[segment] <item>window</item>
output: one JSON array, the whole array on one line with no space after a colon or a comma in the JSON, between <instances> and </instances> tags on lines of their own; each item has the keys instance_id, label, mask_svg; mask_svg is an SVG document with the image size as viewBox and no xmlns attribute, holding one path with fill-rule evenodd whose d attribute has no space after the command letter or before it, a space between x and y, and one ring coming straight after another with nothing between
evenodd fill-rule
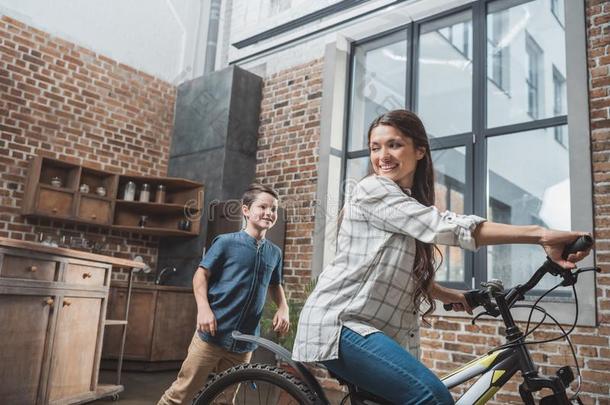
<instances>
[{"instance_id":1,"label":"window","mask_svg":"<svg viewBox=\"0 0 610 405\"><path fill-rule=\"evenodd\" d=\"M510 57L510 51L508 39L508 11L503 11L489 15L487 20L488 28L488 34L487 38L488 46L488 77L493 84L500 90L509 94L509 88L510 68L508 64Z\"/></svg>"},{"instance_id":2,"label":"window","mask_svg":"<svg viewBox=\"0 0 610 405\"><path fill-rule=\"evenodd\" d=\"M527 112L534 119L539 118L540 86L542 81L541 78L542 73L541 69L542 51L530 34L526 33L525 38L525 48L527 56L527 73L526 77L527 89L527 103L528 107Z\"/></svg>"},{"instance_id":3,"label":"window","mask_svg":"<svg viewBox=\"0 0 610 405\"><path fill-rule=\"evenodd\" d=\"M550 0L551 7L551 11L553 15L556 19L559 25L563 28L564 24L564 0Z\"/></svg>"},{"instance_id":4,"label":"window","mask_svg":"<svg viewBox=\"0 0 610 405\"><path fill-rule=\"evenodd\" d=\"M553 108L555 116L559 116L565 113L564 101L566 96L565 81L564 77L554 65L553 67L553 96L554 104ZM567 148L567 134L563 126L554 127L554 136L556 141L561 145Z\"/></svg>"},{"instance_id":5,"label":"window","mask_svg":"<svg viewBox=\"0 0 610 405\"><path fill-rule=\"evenodd\" d=\"M436 199L439 209L480 215L497 222L523 225L537 224L556 229L571 229L570 177L565 79L566 63L565 30L559 28L546 0L518 1L481 1L411 24L386 36L378 35L372 40L353 43L351 51L351 75L348 112L348 137L343 169L344 179L358 180L369 172L366 131L373 118L391 108L403 107L416 111L424 123L431 140L436 179ZM437 272L438 279L453 287L470 288L489 278L501 278L508 285L525 282L543 259L537 246L515 245L490 247L473 254L457 248L442 248L443 261Z\"/></svg>"}]
</instances>

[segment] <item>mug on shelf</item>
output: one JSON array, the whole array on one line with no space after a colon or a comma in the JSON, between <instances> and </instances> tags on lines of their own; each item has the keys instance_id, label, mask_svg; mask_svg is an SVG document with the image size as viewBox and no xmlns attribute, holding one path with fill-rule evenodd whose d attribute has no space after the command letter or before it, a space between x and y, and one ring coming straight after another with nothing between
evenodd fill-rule
<instances>
[{"instance_id":1,"label":"mug on shelf","mask_svg":"<svg viewBox=\"0 0 610 405\"><path fill-rule=\"evenodd\" d=\"M53 177L52 177L51 181L51 185L54 187L61 188L63 184L61 178L57 176Z\"/></svg>"},{"instance_id":2,"label":"mug on shelf","mask_svg":"<svg viewBox=\"0 0 610 405\"><path fill-rule=\"evenodd\" d=\"M187 219L181 219L178 223L178 229L181 230L186 231L190 231L191 229L191 221Z\"/></svg>"}]
</instances>

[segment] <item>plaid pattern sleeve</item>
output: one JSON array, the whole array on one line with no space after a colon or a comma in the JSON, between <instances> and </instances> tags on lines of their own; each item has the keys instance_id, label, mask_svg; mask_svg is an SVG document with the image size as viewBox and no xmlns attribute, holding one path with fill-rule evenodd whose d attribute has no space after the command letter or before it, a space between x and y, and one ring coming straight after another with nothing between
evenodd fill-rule
<instances>
[{"instance_id":1,"label":"plaid pattern sleeve","mask_svg":"<svg viewBox=\"0 0 610 405\"><path fill-rule=\"evenodd\" d=\"M470 250L476 250L475 241L471 233L478 224L486 220L473 215L460 215L447 211L440 213L435 206L426 207L402 191L398 185L388 178L380 176L370 176L359 183L359 190L355 193L352 208L369 221L370 225L392 233L404 234L424 242L445 245L458 246Z\"/></svg>"},{"instance_id":2,"label":"plaid pattern sleeve","mask_svg":"<svg viewBox=\"0 0 610 405\"><path fill-rule=\"evenodd\" d=\"M475 216L459 215L450 212L440 213L436 208L423 206L404 192L391 180L378 176L370 176L360 182L345 206L344 217L339 232L335 259L327 266L319 277L316 287L308 299L301 313L293 350L293 359L301 361L320 361L338 358L340 331L345 326L363 335L380 331L394 339L417 356L419 348L418 312L412 302L413 287L412 278L416 239L430 243L457 245L474 250L476 246L471 231L484 219Z\"/></svg>"}]
</instances>

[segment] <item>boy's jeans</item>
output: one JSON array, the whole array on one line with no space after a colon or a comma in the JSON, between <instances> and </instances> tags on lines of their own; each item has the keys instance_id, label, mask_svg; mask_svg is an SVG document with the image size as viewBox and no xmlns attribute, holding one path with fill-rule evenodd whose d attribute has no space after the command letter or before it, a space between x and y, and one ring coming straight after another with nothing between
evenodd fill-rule
<instances>
[{"instance_id":1,"label":"boy's jeans","mask_svg":"<svg viewBox=\"0 0 610 405\"><path fill-rule=\"evenodd\" d=\"M207 380L208 375L213 372L217 373L227 369L235 365L249 362L252 354L251 352L243 353L236 353L228 351L221 347L204 341L195 333L188 350L188 354L182 365L177 378L168 390L163 395L157 405L165 405L190 404L195 394L202 389ZM230 398L225 399L227 404L232 404L237 391L235 391Z\"/></svg>"},{"instance_id":2,"label":"boy's jeans","mask_svg":"<svg viewBox=\"0 0 610 405\"><path fill-rule=\"evenodd\" d=\"M367 391L393 403L402 405L411 404L453 404L454 402L448 390L436 376L424 365L392 339L380 332L373 333L367 336L363 336L343 326L341 333L339 359L321 362L333 373Z\"/></svg>"}]
</instances>

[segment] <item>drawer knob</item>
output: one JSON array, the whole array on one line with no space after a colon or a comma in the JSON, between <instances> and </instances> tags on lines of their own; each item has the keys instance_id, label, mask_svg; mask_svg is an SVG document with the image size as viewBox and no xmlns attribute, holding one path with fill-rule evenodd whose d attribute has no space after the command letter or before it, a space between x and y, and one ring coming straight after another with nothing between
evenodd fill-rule
<instances>
[{"instance_id":1,"label":"drawer knob","mask_svg":"<svg viewBox=\"0 0 610 405\"><path fill-rule=\"evenodd\" d=\"M63 306L69 306L71 305L71 301L67 299L64 299L63 302Z\"/></svg>"},{"instance_id":2,"label":"drawer knob","mask_svg":"<svg viewBox=\"0 0 610 405\"><path fill-rule=\"evenodd\" d=\"M91 217L91 219L96 219L97 218L96 214L92 214Z\"/></svg>"},{"instance_id":3,"label":"drawer knob","mask_svg":"<svg viewBox=\"0 0 610 405\"><path fill-rule=\"evenodd\" d=\"M83 273L82 278L85 279L93 277L91 276L93 275L89 272L85 273Z\"/></svg>"},{"instance_id":4,"label":"drawer knob","mask_svg":"<svg viewBox=\"0 0 610 405\"><path fill-rule=\"evenodd\" d=\"M32 272L37 272L38 269L37 266L33 265L29 267L29 271Z\"/></svg>"},{"instance_id":5,"label":"drawer knob","mask_svg":"<svg viewBox=\"0 0 610 405\"><path fill-rule=\"evenodd\" d=\"M54 299L49 297L50 298L48 298L43 302L47 305L52 307L54 303Z\"/></svg>"},{"instance_id":6,"label":"drawer knob","mask_svg":"<svg viewBox=\"0 0 610 405\"><path fill-rule=\"evenodd\" d=\"M53 208L51 211L54 213L57 213L58 211L58 209L57 208Z\"/></svg>"}]
</instances>

